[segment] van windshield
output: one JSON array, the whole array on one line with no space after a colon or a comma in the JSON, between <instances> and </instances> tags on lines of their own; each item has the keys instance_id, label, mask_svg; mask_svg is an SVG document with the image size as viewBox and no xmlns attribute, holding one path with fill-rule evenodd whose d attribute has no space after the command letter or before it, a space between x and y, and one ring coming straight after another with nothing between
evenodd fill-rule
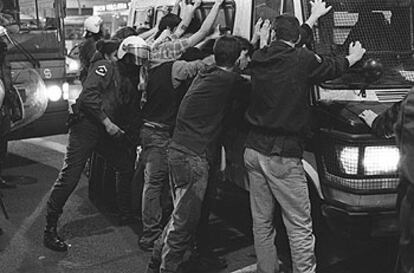
<instances>
[{"instance_id":1,"label":"van windshield","mask_svg":"<svg viewBox=\"0 0 414 273\"><path fill-rule=\"evenodd\" d=\"M350 85L359 86L365 84L361 71L363 61L373 57L384 65L384 76L372 85L379 87L398 86L412 86L414 82L414 48L413 1L405 0L327 0L328 5L333 6L333 11L320 19L314 33L314 48L319 55L347 55L349 44L354 41L360 41L367 50L366 56L346 74L340 78L324 83L330 88L342 88Z\"/></svg>"}]
</instances>

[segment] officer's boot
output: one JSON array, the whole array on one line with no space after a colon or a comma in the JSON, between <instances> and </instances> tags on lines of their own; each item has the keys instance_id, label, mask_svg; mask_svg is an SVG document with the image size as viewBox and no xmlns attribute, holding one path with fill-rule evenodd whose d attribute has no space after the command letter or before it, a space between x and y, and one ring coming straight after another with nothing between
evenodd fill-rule
<instances>
[{"instance_id":1,"label":"officer's boot","mask_svg":"<svg viewBox=\"0 0 414 273\"><path fill-rule=\"evenodd\" d=\"M58 217L54 216L47 215L46 218L46 226L44 232L44 238L43 242L44 246L52 250L56 251L63 252L67 251L68 247L68 246L64 241L64 240L59 237L57 233L57 225Z\"/></svg>"}]
</instances>

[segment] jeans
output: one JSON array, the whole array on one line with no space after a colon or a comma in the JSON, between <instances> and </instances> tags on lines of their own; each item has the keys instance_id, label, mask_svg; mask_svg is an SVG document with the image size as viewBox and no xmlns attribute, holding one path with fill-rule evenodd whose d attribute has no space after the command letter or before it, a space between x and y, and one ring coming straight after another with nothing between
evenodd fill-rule
<instances>
[{"instance_id":1,"label":"jeans","mask_svg":"<svg viewBox=\"0 0 414 273\"><path fill-rule=\"evenodd\" d=\"M316 268L316 261L314 252L315 240L312 230L312 224L310 203L307 182L301 160L298 158L288 158L276 156L266 156L252 149L246 148L244 155L244 160L248 173L250 185L250 199L253 223L254 242L258 266L257 273L272 273L279 272L279 267L275 243L276 231L273 223L276 201L280 204L283 221L286 228L291 250L293 273L314 273Z\"/></svg>"},{"instance_id":2,"label":"jeans","mask_svg":"<svg viewBox=\"0 0 414 273\"><path fill-rule=\"evenodd\" d=\"M150 128L144 126L141 130L141 138L143 150L146 157L144 175L144 184L142 202L142 214L143 232L140 241L151 245L162 233L163 227L161 222L163 217L162 201L167 201L164 203L172 203L168 200L161 200L162 194L165 189L169 187L167 152L170 136L168 131L162 131Z\"/></svg>"},{"instance_id":3,"label":"jeans","mask_svg":"<svg viewBox=\"0 0 414 273\"><path fill-rule=\"evenodd\" d=\"M69 197L76 187L78 183L86 162L93 151L103 156L116 171L116 189L118 206L121 213L129 213L131 197L130 198L131 188L131 180L134 168L134 153L133 149L127 146L128 144L119 142L111 138L100 125L84 118L71 127L69 133L69 141L64 160L64 164L52 189L47 205L47 211L48 217L56 219L62 214L64 205Z\"/></svg>"},{"instance_id":4,"label":"jeans","mask_svg":"<svg viewBox=\"0 0 414 273\"><path fill-rule=\"evenodd\" d=\"M170 220L164 229L162 234L155 243L151 261L160 264L160 273L173 273L178 272L182 263L185 252L190 246L200 218L201 209L208 182L208 163L205 157L197 155L193 153L185 148L178 150L174 148L170 147L168 153L168 158L169 170L174 207ZM156 270L147 270L147 272L156 272Z\"/></svg>"},{"instance_id":5,"label":"jeans","mask_svg":"<svg viewBox=\"0 0 414 273\"><path fill-rule=\"evenodd\" d=\"M396 268L395 273L414 273L414 185L404 178L402 176L400 179L399 192L397 206L399 209L400 235L399 245L399 249Z\"/></svg>"}]
</instances>

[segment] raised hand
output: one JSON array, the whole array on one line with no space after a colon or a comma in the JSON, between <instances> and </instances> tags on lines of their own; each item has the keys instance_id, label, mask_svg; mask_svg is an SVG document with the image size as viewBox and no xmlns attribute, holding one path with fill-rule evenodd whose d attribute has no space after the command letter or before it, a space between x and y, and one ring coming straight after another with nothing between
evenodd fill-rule
<instances>
[{"instance_id":1,"label":"raised hand","mask_svg":"<svg viewBox=\"0 0 414 273\"><path fill-rule=\"evenodd\" d=\"M332 8L332 6L326 7L326 2L325 2L322 0L312 0L314 1L310 1L311 9L311 15L315 16L318 18L322 17L323 16L329 12Z\"/></svg>"}]
</instances>

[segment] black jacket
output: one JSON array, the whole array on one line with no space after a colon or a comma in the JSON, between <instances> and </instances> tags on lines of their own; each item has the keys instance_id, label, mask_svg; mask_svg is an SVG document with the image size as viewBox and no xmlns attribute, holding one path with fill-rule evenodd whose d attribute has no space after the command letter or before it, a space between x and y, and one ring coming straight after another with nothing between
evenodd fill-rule
<instances>
[{"instance_id":1,"label":"black jacket","mask_svg":"<svg viewBox=\"0 0 414 273\"><path fill-rule=\"evenodd\" d=\"M176 121L176 126L173 135L172 140L176 143L186 147L199 155L204 154L211 143L215 141L220 134L223 127L223 122L230 108L230 102L247 92L244 87L247 83L240 75L234 72L224 71L216 66L212 66L203 71L200 71L198 75L194 80L188 91L185 95L180 105Z\"/></svg>"},{"instance_id":2,"label":"black jacket","mask_svg":"<svg viewBox=\"0 0 414 273\"><path fill-rule=\"evenodd\" d=\"M274 41L270 46L255 52L252 59L252 91L251 102L246 114L247 120L253 127L252 131L254 135L248 138L247 146L266 154L276 154L289 157L299 157L303 154L300 142L309 131L310 115L309 93L313 84L317 84L327 80L336 78L345 72L349 66L348 60L344 57L321 57L306 48L294 48L281 41ZM274 145L285 146L289 152L285 153L282 147L273 147ZM278 140L274 137L287 137L290 139Z\"/></svg>"},{"instance_id":3,"label":"black jacket","mask_svg":"<svg viewBox=\"0 0 414 273\"><path fill-rule=\"evenodd\" d=\"M99 122L108 117L116 124L123 129L130 132L131 136L135 138L138 134L141 121L141 114L139 105L141 96L141 92L138 91L137 87L139 80L138 76L139 68L133 65L126 65L121 61L113 62L103 59L98 58L92 63L87 77L83 85L83 89L79 97L75 103L80 112L88 118Z\"/></svg>"},{"instance_id":4,"label":"black jacket","mask_svg":"<svg viewBox=\"0 0 414 273\"><path fill-rule=\"evenodd\" d=\"M81 63L80 75L80 79L83 83L86 80L87 74L91 65L92 59L96 51L96 40L94 37L90 37L85 40L79 45L79 59Z\"/></svg>"},{"instance_id":5,"label":"black jacket","mask_svg":"<svg viewBox=\"0 0 414 273\"><path fill-rule=\"evenodd\" d=\"M414 162L414 88L409 91L409 92L405 99L400 102L396 103L391 107L382 113L374 120L372 128L376 135L381 136L390 137L395 134L397 145L400 151L400 160L399 165L400 175L410 181L410 183L414 185L414 170L413 166Z\"/></svg>"}]
</instances>

